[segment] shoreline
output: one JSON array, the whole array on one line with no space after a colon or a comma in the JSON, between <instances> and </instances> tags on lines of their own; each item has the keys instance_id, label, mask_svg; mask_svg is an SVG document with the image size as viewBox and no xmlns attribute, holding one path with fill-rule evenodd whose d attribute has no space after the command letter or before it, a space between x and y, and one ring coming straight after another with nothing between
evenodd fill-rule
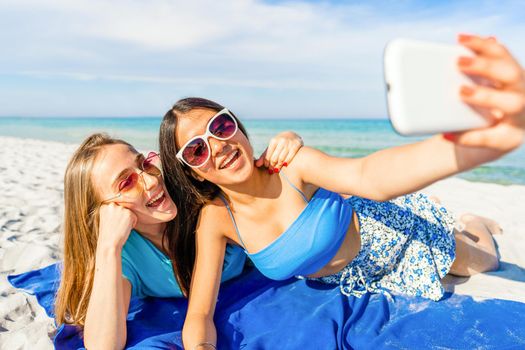
<instances>
[{"instance_id":1,"label":"shoreline","mask_svg":"<svg viewBox=\"0 0 525 350\"><path fill-rule=\"evenodd\" d=\"M78 144L14 137L0 136L0 179L0 189L3 199L0 204L0 350L19 348L31 343L33 348L53 349L51 338L54 331L54 323L37 303L36 298L14 289L7 281L7 275L16 274L43 267L60 260L62 243L61 232L63 205L63 175L68 160ZM513 300L525 303L525 221L523 214L525 207L525 185L506 185L470 181L454 177L435 183L421 192L439 197L444 205L457 215L468 212L492 218L501 224L505 234L494 237L501 256L501 266L498 271L477 275L470 278L449 278L445 280L447 289L479 299L492 298Z\"/></svg>"},{"instance_id":2,"label":"shoreline","mask_svg":"<svg viewBox=\"0 0 525 350\"><path fill-rule=\"evenodd\" d=\"M70 147L77 147L81 144L77 142L57 141L44 139L40 139L31 137L9 136L0 135L0 144L5 140L13 139L14 140L22 140L32 142L37 142L52 143L63 146ZM494 184L506 187L513 186L525 187L525 184L515 183L509 183L505 180L495 181L497 182L492 181L476 180L468 178L460 177L460 174L451 177L445 180L452 179L459 179L470 183L483 184ZM106 132L111 136L115 136L110 132ZM145 151L143 150L137 149L140 151ZM525 145L521 147L525 147Z\"/></svg>"}]
</instances>

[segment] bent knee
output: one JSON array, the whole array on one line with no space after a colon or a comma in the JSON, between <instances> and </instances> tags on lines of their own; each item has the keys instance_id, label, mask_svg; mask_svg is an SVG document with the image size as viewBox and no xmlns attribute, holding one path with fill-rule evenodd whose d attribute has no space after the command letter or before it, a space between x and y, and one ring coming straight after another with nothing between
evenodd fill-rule
<instances>
[{"instance_id":1,"label":"bent knee","mask_svg":"<svg viewBox=\"0 0 525 350\"><path fill-rule=\"evenodd\" d=\"M456 253L456 259L451 267L450 272L451 274L463 277L468 277L480 273L494 271L499 268L499 260L496 254L489 253L474 246L468 246Z\"/></svg>"}]
</instances>

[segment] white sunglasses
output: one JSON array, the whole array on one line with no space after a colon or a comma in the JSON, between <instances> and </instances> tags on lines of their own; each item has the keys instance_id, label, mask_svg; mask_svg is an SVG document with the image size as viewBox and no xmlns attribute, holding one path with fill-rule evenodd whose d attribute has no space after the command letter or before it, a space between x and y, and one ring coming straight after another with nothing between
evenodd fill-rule
<instances>
[{"instance_id":1,"label":"white sunglasses","mask_svg":"<svg viewBox=\"0 0 525 350\"><path fill-rule=\"evenodd\" d=\"M227 140L233 137L236 133L238 129L238 125L236 120L232 113L228 109L224 108L213 116L208 123L204 134L195 136L185 143L177 153L176 158L185 164L193 168L198 168L204 165L210 158L211 152L211 148L207 137L212 137L219 140Z\"/></svg>"}]
</instances>

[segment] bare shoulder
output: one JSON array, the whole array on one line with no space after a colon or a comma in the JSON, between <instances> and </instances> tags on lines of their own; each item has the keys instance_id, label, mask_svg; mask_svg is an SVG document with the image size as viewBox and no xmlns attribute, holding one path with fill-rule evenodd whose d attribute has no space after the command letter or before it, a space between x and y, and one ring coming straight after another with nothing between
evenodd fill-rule
<instances>
[{"instance_id":1,"label":"bare shoulder","mask_svg":"<svg viewBox=\"0 0 525 350\"><path fill-rule=\"evenodd\" d=\"M196 232L197 236L204 234L209 237L211 235L218 237L227 237L226 233L229 229L232 222L225 204L220 198L216 198L203 206L200 213Z\"/></svg>"},{"instance_id":2,"label":"bare shoulder","mask_svg":"<svg viewBox=\"0 0 525 350\"><path fill-rule=\"evenodd\" d=\"M317 161L324 158L330 157L330 156L317 149L307 146L303 146L296 154L292 162L288 165L287 169L294 171L302 171L305 169L309 169L310 166Z\"/></svg>"},{"instance_id":3,"label":"bare shoulder","mask_svg":"<svg viewBox=\"0 0 525 350\"><path fill-rule=\"evenodd\" d=\"M229 217L227 206L225 202L220 198L218 197L205 204L201 210L201 217L207 220L211 219L215 220L217 219L224 218L225 216Z\"/></svg>"},{"instance_id":4,"label":"bare shoulder","mask_svg":"<svg viewBox=\"0 0 525 350\"><path fill-rule=\"evenodd\" d=\"M295 182L299 182L307 183L306 179L308 174L313 171L315 172L322 162L328 155L314 148L306 146L303 146L297 153L291 163L287 167L283 169L288 177Z\"/></svg>"}]
</instances>

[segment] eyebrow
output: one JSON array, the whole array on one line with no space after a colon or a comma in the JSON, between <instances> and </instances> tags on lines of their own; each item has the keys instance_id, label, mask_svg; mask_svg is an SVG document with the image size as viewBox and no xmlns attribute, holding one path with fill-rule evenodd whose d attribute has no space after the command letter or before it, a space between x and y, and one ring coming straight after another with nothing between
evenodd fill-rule
<instances>
[{"instance_id":1,"label":"eyebrow","mask_svg":"<svg viewBox=\"0 0 525 350\"><path fill-rule=\"evenodd\" d=\"M112 187L115 188L115 187L120 180L123 179L126 174L129 173L130 169L133 169L130 167L123 169L114 179L112 182ZM138 153L137 154L135 157L135 164L138 164L140 159L145 156L142 155L144 154Z\"/></svg>"},{"instance_id":2,"label":"eyebrow","mask_svg":"<svg viewBox=\"0 0 525 350\"><path fill-rule=\"evenodd\" d=\"M212 116L208 118L204 124L204 132L194 133L193 132L193 136L189 137L186 141L179 146L177 146L177 151L189 141L195 138L196 137L201 137L205 134L208 129L208 125L211 119L215 116L216 116L219 111L216 111ZM202 115L192 117L196 120L202 118ZM195 132L198 126L194 126L191 131ZM178 137L177 140L178 142Z\"/></svg>"}]
</instances>

